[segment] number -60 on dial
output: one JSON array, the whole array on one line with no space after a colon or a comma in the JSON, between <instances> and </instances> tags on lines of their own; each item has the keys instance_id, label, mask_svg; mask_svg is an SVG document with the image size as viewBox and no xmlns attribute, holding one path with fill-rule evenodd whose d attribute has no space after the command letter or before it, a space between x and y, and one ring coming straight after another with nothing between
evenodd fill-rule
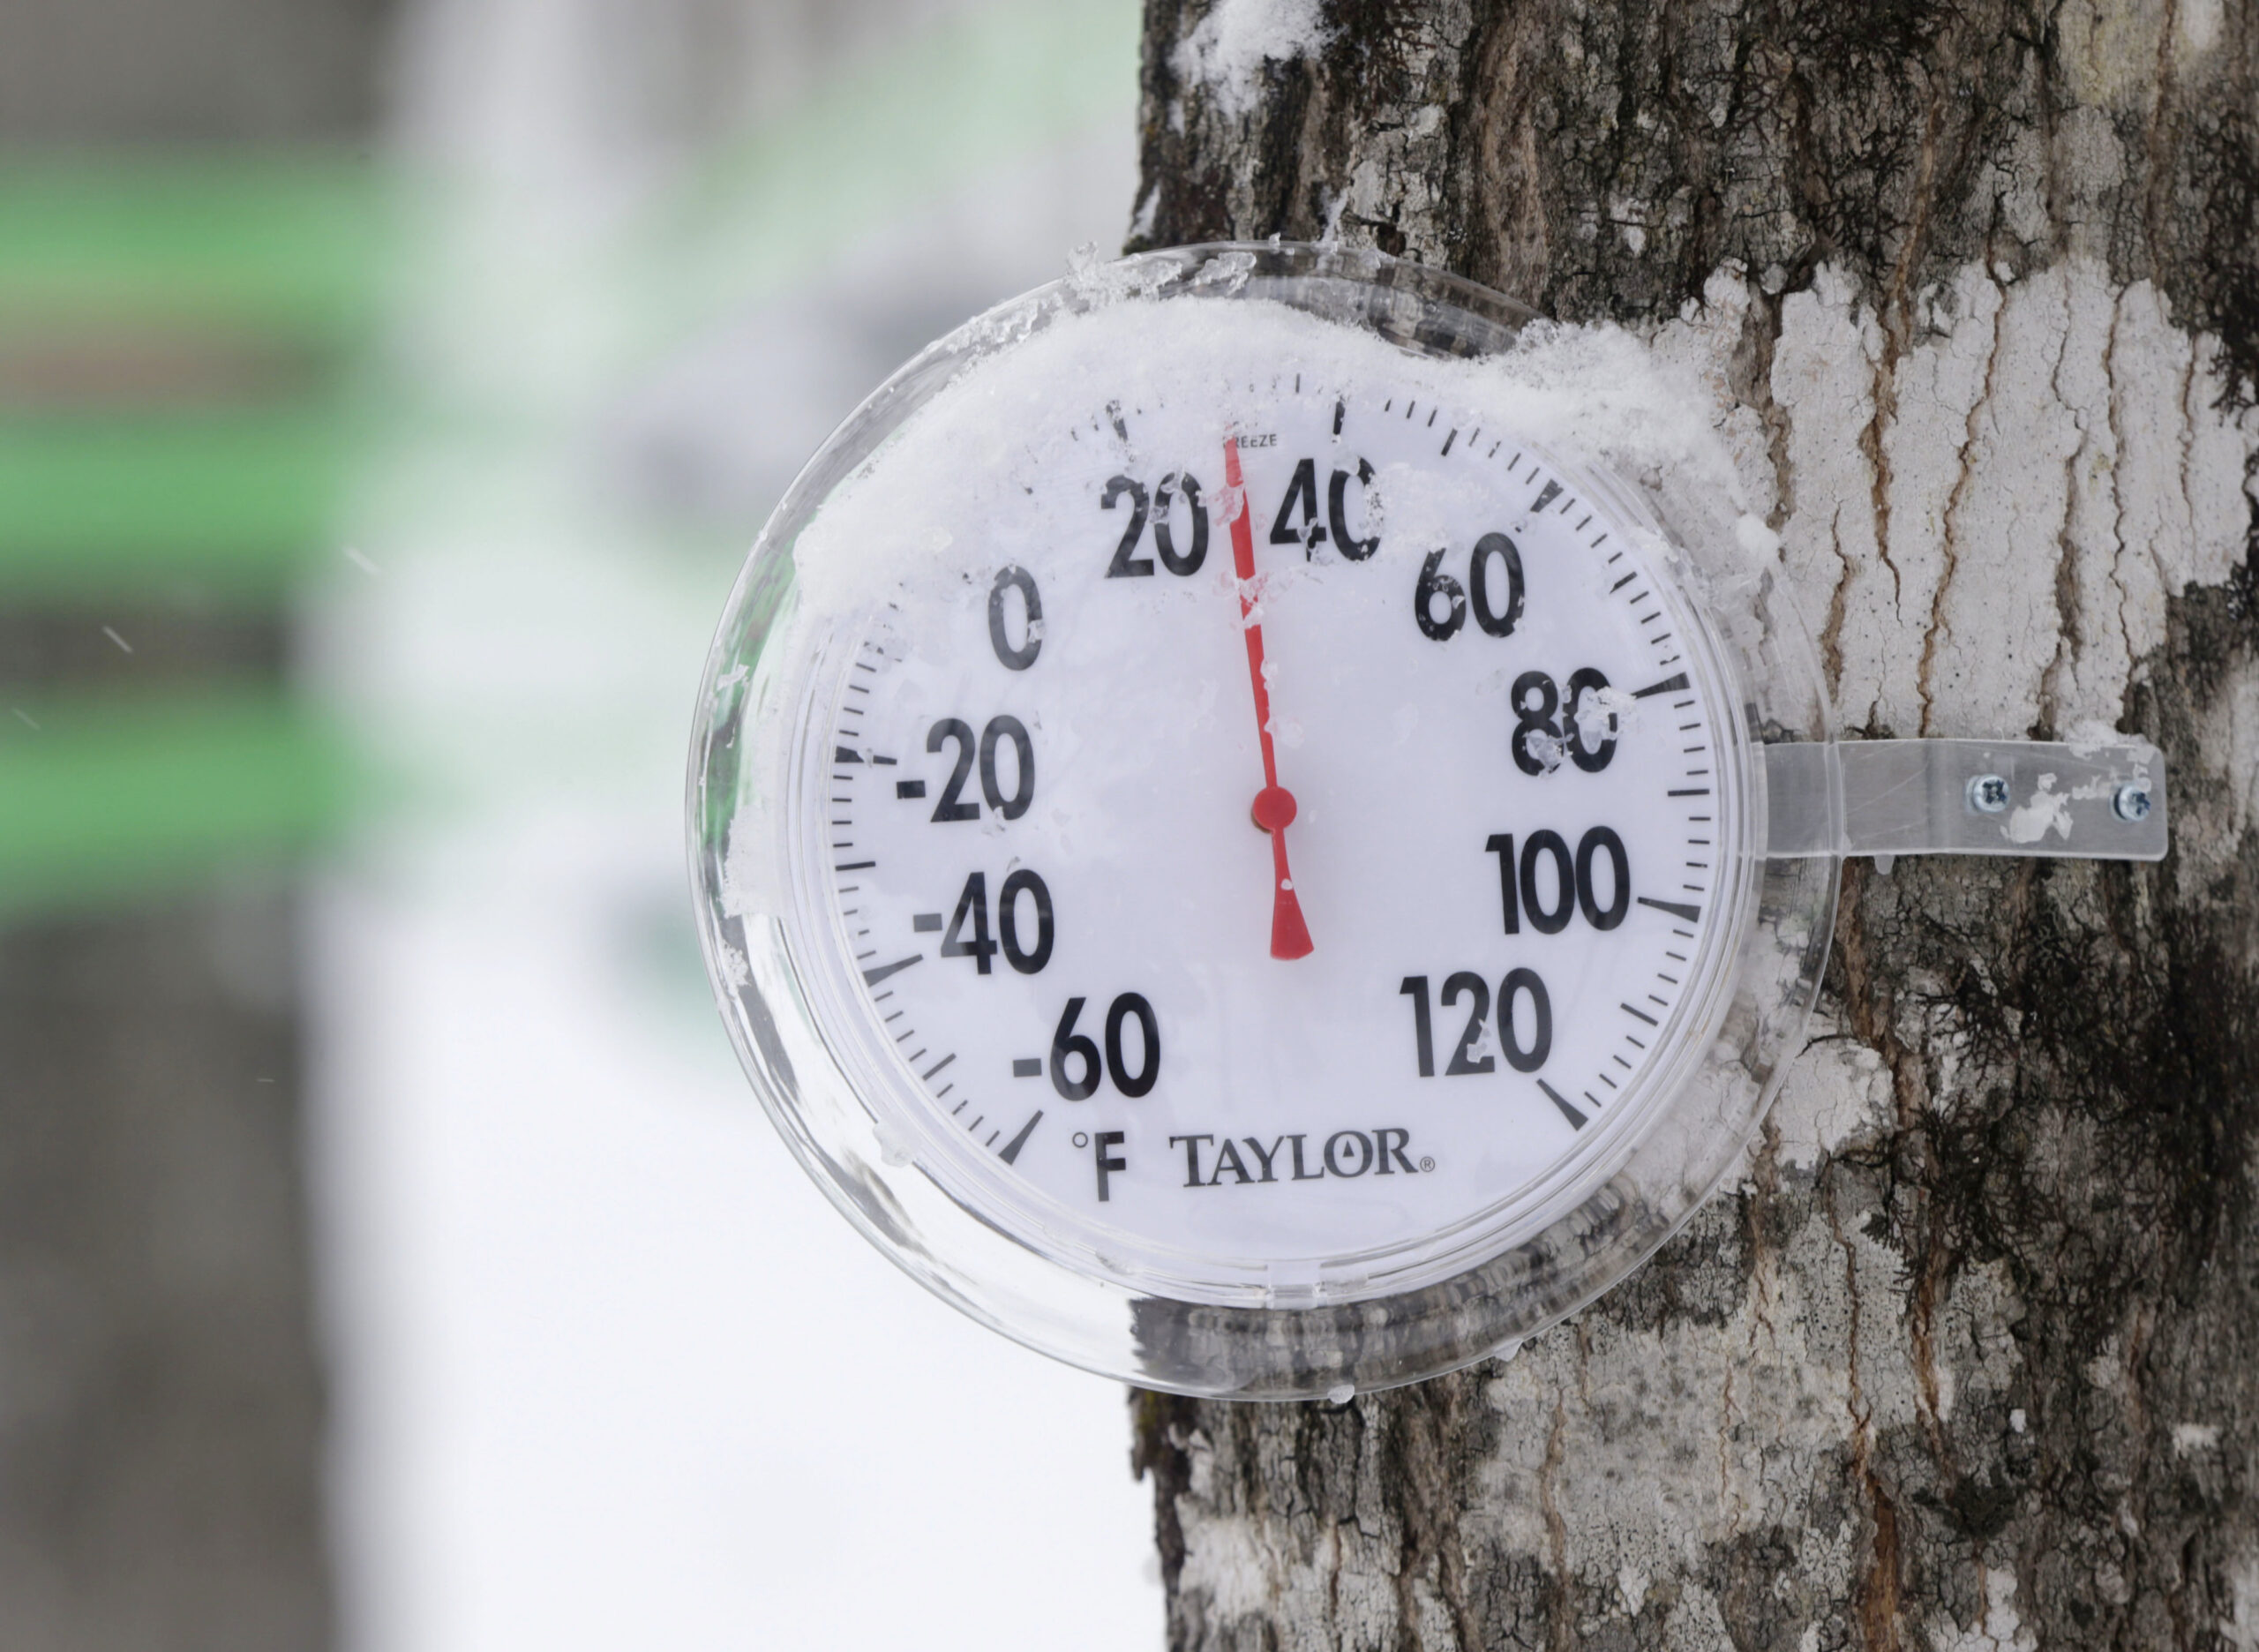
<instances>
[{"instance_id":1,"label":"number -60 on dial","mask_svg":"<svg viewBox=\"0 0 2259 1652\"><path fill-rule=\"evenodd\" d=\"M970 324L902 370L818 454L761 537L710 659L694 755L692 830L702 929L722 1006L755 1089L808 1170L874 1243L966 1311L1048 1353L1129 1380L1188 1392L1281 1397L1402 1383L1468 1362L1542 1327L1612 1282L1687 1218L1742 1146L1812 993L1834 867L1764 857L1759 739L1826 737L1818 695L1779 664L1798 640L1761 591L1722 622L1728 556L1666 533L1650 493L1575 454L1526 372L1525 315L1495 294L1369 255L1269 246L1190 249L1083 274Z\"/></svg>"}]
</instances>

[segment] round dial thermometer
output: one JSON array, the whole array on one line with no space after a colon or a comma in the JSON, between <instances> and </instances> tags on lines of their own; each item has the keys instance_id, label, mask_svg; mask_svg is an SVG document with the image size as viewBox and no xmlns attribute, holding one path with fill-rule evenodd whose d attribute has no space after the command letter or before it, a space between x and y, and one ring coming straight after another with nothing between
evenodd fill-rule
<instances>
[{"instance_id":1,"label":"round dial thermometer","mask_svg":"<svg viewBox=\"0 0 2259 1652\"><path fill-rule=\"evenodd\" d=\"M1827 735L1791 620L1669 506L1669 478L1598 469L1557 418L1564 397L1533 377L1526 315L1496 295L1368 254L1257 246L1192 249L1088 272L975 321L907 366L832 438L769 522L734 597L710 665L694 762L693 832L707 955L748 1073L805 1164L866 1234L921 1280L1010 1335L1094 1370L1178 1391L1281 1397L1406 1382L1493 1352L1604 1289L1684 1220L1741 1148L1811 995L1828 924L1833 860L1766 859L1761 741Z\"/></svg>"}]
</instances>

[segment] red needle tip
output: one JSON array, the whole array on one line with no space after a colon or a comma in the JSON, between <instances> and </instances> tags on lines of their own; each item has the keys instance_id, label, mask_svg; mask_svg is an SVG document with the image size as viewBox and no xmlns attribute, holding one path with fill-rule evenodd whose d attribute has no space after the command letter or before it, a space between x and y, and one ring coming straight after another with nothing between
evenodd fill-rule
<instances>
[{"instance_id":1,"label":"red needle tip","mask_svg":"<svg viewBox=\"0 0 2259 1652\"><path fill-rule=\"evenodd\" d=\"M1275 959L1290 960L1310 955L1315 950L1290 878L1280 877L1274 902L1271 953ZM1274 836L1274 845L1282 841Z\"/></svg>"},{"instance_id":2,"label":"red needle tip","mask_svg":"<svg viewBox=\"0 0 2259 1652\"><path fill-rule=\"evenodd\" d=\"M1269 785L1259 791L1253 801L1251 813L1255 824L1266 832L1279 831L1291 824L1297 814L1297 803L1292 793L1281 786Z\"/></svg>"}]
</instances>

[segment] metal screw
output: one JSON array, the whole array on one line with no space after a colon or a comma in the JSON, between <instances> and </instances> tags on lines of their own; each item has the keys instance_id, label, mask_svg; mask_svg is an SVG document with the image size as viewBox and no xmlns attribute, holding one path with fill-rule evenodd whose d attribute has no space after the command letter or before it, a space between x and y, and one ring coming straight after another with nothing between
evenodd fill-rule
<instances>
[{"instance_id":1,"label":"metal screw","mask_svg":"<svg viewBox=\"0 0 2259 1652\"><path fill-rule=\"evenodd\" d=\"M2130 822L2136 822L2145 819L2151 811L2153 800L2148 786L2141 782L2126 782L2118 787L2113 798L2113 811L2120 819Z\"/></svg>"},{"instance_id":2,"label":"metal screw","mask_svg":"<svg viewBox=\"0 0 2259 1652\"><path fill-rule=\"evenodd\" d=\"M1968 806L1973 812L1999 815L2009 807L2010 793L2008 783L2005 777L1997 774L1985 774L1972 777L1968 784L1966 792Z\"/></svg>"}]
</instances>

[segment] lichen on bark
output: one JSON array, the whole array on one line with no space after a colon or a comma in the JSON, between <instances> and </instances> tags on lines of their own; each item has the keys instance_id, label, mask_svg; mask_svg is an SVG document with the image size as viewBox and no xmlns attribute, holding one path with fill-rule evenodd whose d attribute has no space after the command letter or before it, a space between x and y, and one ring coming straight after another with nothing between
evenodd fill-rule
<instances>
[{"instance_id":1,"label":"lichen on bark","mask_svg":"<svg viewBox=\"0 0 2259 1652\"><path fill-rule=\"evenodd\" d=\"M1146 24L1138 244L1333 233L1486 281L1559 319L1635 330L1709 399L1820 645L1841 718L1854 733L2056 736L2102 723L2157 740L2172 763L2174 852L2162 866L1903 860L1888 877L1853 862L1813 1035L1741 1178L1644 1270L1510 1361L1333 1408L1135 1398L1137 1466L1152 1477L1173 1645L1182 1648L2259 1647L2259 570L2251 486L2259 441L2259 7L2200 0L2151 4L1332 0L1325 40L1220 97L1178 49L1212 4L1150 0Z\"/></svg>"}]
</instances>

